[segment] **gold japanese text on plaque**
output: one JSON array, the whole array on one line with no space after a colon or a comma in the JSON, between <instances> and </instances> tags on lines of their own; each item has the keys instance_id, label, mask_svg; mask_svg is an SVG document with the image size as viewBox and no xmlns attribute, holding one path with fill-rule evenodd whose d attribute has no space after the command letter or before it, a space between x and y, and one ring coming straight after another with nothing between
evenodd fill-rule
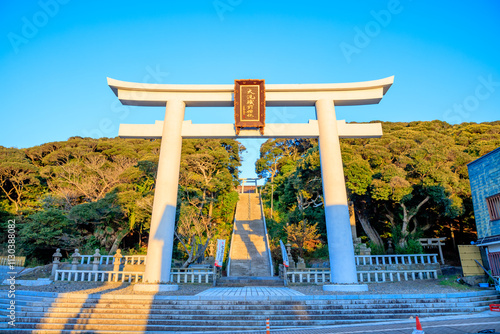
<instances>
[{"instance_id":1,"label":"gold japanese text on plaque","mask_svg":"<svg viewBox=\"0 0 500 334\"><path fill-rule=\"evenodd\" d=\"M249 80L235 80L234 100L235 112L235 120L236 134L238 135L242 128L258 128L263 135L265 122L265 80L247 79Z\"/></svg>"}]
</instances>

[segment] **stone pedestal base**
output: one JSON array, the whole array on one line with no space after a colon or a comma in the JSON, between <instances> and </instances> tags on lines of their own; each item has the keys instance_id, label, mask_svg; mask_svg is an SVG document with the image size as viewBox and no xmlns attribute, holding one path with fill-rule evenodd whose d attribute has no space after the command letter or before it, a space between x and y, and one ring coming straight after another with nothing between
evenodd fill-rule
<instances>
[{"instance_id":1,"label":"stone pedestal base","mask_svg":"<svg viewBox=\"0 0 500 334\"><path fill-rule=\"evenodd\" d=\"M328 285L323 285L323 290L326 291L336 291L343 292L347 291L348 292L357 292L368 291L368 286L365 284L326 284Z\"/></svg>"},{"instance_id":2,"label":"stone pedestal base","mask_svg":"<svg viewBox=\"0 0 500 334\"><path fill-rule=\"evenodd\" d=\"M174 291L178 290L178 285L172 284L152 284L138 283L140 284L135 284L133 289L134 291L151 292L157 292Z\"/></svg>"}]
</instances>

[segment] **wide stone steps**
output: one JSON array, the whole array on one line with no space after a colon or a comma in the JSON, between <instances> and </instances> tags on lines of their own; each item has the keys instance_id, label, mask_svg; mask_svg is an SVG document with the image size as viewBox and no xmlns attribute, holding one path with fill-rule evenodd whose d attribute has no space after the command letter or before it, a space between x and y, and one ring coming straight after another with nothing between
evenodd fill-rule
<instances>
[{"instance_id":1,"label":"wide stone steps","mask_svg":"<svg viewBox=\"0 0 500 334\"><path fill-rule=\"evenodd\" d=\"M500 303L500 297L495 291L478 294L461 293L448 295L448 297L415 295L415 298L382 297L368 299L364 296L314 296L294 296L286 298L253 298L246 296L247 300L231 298L210 299L203 296L168 297L160 296L149 298L145 296L105 296L101 298L62 297L58 298L16 295L16 329L6 329L8 300L4 294L0 292L0 332L17 333L124 333L174 331L194 332L199 331L262 331L265 327L265 320L269 318L273 329L294 328L385 321L392 319L407 319L412 316L428 317L432 316L457 315L487 310L489 304Z\"/></svg>"},{"instance_id":2,"label":"wide stone steps","mask_svg":"<svg viewBox=\"0 0 500 334\"><path fill-rule=\"evenodd\" d=\"M16 300L16 309L33 309L42 310L68 308L80 309L85 308L99 308L110 310L114 308L122 310L130 309L137 310L146 307L150 309L160 308L167 306L172 309L178 308L185 309L203 309L206 305L217 306L218 310L229 309L245 309L258 308L263 306L280 309L299 305L309 308L369 308L376 304L376 308L399 307L437 307L449 307L466 305L488 305L492 303L498 303L500 299L499 295L487 295L483 296L458 298L416 298L386 299L382 298L374 299L342 299L290 300L263 300L250 300L246 301L238 300L212 300L208 298L203 298L199 300L173 300L165 299L145 300L137 299L127 300L125 304L121 299L61 299L52 299L46 298L42 301ZM7 307L9 301L5 299L0 299L0 311Z\"/></svg>"},{"instance_id":3,"label":"wide stone steps","mask_svg":"<svg viewBox=\"0 0 500 334\"><path fill-rule=\"evenodd\" d=\"M271 271L269 255L267 250L266 237L267 232L264 227L264 223L261 211L261 206L259 194L250 194L240 194L238 203L236 209L233 238L231 243L230 256L231 260L230 265L229 272L231 276L271 276Z\"/></svg>"},{"instance_id":4,"label":"wide stone steps","mask_svg":"<svg viewBox=\"0 0 500 334\"><path fill-rule=\"evenodd\" d=\"M270 287L274 286L278 287L284 287L284 280L277 277L263 276L261 277L222 277L218 279L216 283L218 287L238 287L259 286L263 286Z\"/></svg>"},{"instance_id":5,"label":"wide stone steps","mask_svg":"<svg viewBox=\"0 0 500 334\"><path fill-rule=\"evenodd\" d=\"M411 307L415 308L454 307L460 307L466 305L478 307L500 302L500 298L493 296L483 296L485 297L438 299L379 299L373 300L369 299L357 300L306 300L302 301L292 300L253 301L189 300L156 300L152 301L129 300L125 303L120 300L109 300L89 299L78 302L74 300L63 301L59 300L49 301L27 301L21 302L16 300L16 310L48 311L62 309L103 309L109 311L117 308L122 312L126 310L140 311L143 307L149 310L161 309L167 306L172 310L177 309L203 310L207 305L217 307L217 310L233 310L240 309L244 310L259 309L264 306L268 309L277 309L296 308L299 304L302 308L313 309L352 309L373 308L374 306L378 309L385 308L400 308ZM0 300L0 313L8 307L8 301Z\"/></svg>"},{"instance_id":6,"label":"wide stone steps","mask_svg":"<svg viewBox=\"0 0 500 334\"><path fill-rule=\"evenodd\" d=\"M183 308L155 309L145 308L141 310L133 311L129 309L119 309L115 308L111 310L103 308L93 308L90 310L84 310L76 308L49 308L46 310L17 310L17 316L34 317L73 317L77 315L84 317L106 318L115 315L127 316L127 318L141 319L145 317L164 316L177 316L181 315L185 316L202 317L207 316L211 317L216 316L233 316L249 315L256 316L264 314L278 316L297 315L312 316L351 315L362 314L366 315L371 314L379 315L384 314L392 314L405 313L409 314L422 313L452 313L475 312L488 310L490 303L482 302L478 302L472 305L457 305L447 306L443 305L428 307L418 305L414 306L410 306L390 307L387 305L383 307L376 305L376 307L352 307L340 308L336 306L316 307L309 307L301 305L296 305L292 307L283 307L279 308L275 307L251 306L247 308L241 308L209 310L205 308L195 309ZM9 313L5 310L1 310L0 314L5 315Z\"/></svg>"},{"instance_id":7,"label":"wide stone steps","mask_svg":"<svg viewBox=\"0 0 500 334\"><path fill-rule=\"evenodd\" d=\"M182 310L176 311L134 314L126 313L119 313L73 312L69 313L61 312L20 312L16 315L18 319L24 319L28 322L37 322L36 319L45 318L50 318L52 322L56 322L60 319L68 319L72 318L85 319L93 319L97 321L104 319L148 320L178 320L181 315L183 320L224 320L220 318L231 320L250 320L272 316L273 320L346 320L345 315L350 315L348 320L372 318L392 318L399 315L406 317L409 315L430 314L460 314L481 311L481 308L473 307L461 307L459 308L437 308L433 309L419 308L406 308L380 309L375 312L370 310L358 310L354 313L353 310L319 310L315 312L308 310L279 311L265 310L220 312L214 311L197 312L193 314L192 310Z\"/></svg>"}]
</instances>

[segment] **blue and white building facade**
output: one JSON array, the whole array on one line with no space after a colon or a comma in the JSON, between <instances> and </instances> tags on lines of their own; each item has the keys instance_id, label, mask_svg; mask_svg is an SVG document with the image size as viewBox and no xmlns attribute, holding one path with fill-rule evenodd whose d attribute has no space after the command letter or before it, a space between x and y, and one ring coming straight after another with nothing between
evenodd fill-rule
<instances>
[{"instance_id":1,"label":"blue and white building facade","mask_svg":"<svg viewBox=\"0 0 500 334\"><path fill-rule=\"evenodd\" d=\"M494 276L500 276L500 148L498 148L468 164L468 168L474 211L476 226L478 235L478 239L476 245L484 248L486 252L490 268Z\"/></svg>"}]
</instances>

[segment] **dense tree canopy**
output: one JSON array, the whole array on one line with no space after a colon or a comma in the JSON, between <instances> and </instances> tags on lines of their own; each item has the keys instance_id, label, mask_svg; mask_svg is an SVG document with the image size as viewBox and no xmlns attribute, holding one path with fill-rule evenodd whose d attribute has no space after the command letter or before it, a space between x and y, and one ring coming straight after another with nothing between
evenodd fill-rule
<instances>
[{"instance_id":1,"label":"dense tree canopy","mask_svg":"<svg viewBox=\"0 0 500 334\"><path fill-rule=\"evenodd\" d=\"M474 224L470 190L466 164L500 146L500 122L475 124L471 123L452 125L439 121L431 122L383 123L384 136L377 139L341 139L341 146L345 177L349 200L353 203L357 221L375 250L383 251L385 240L392 238L399 252L415 252L413 240L419 237L456 236L462 243L474 239ZM299 141L279 139L266 141L266 151L261 150L261 157L257 164L257 172L267 179L265 190L267 205L274 201L274 212L267 211L269 224L275 243L279 237L283 240L292 238L284 232L289 224L302 225L305 221L313 227L317 222L322 241L326 242L322 201L322 186L318 144L316 140L303 140Z\"/></svg>"},{"instance_id":2,"label":"dense tree canopy","mask_svg":"<svg viewBox=\"0 0 500 334\"><path fill-rule=\"evenodd\" d=\"M76 246L88 254L98 247L104 252L112 252L120 247L133 252L144 252L147 245L160 143L158 140L98 139L74 137L66 141L50 143L26 149L0 147L0 243L5 243L7 221L13 218L17 221L19 254L48 260L56 247L70 253ZM388 239L392 238L398 252L414 251L414 239L420 236L439 236L454 237L460 244L475 239L473 212L466 164L500 146L500 122L475 124L467 123L452 125L440 121L403 123L383 123L384 136L377 139L342 139L341 145L348 196L354 207L359 232L371 243L372 249L382 252ZM243 146L234 140L184 140L181 161L175 254L188 264L201 255L213 255L217 238L229 239L238 195L235 191ZM318 142L314 139L278 139L267 141L261 148L261 156L256 165L258 175L268 180L264 189L265 212L273 244L288 240L300 249L301 256L324 255L326 239Z\"/></svg>"},{"instance_id":3,"label":"dense tree canopy","mask_svg":"<svg viewBox=\"0 0 500 334\"><path fill-rule=\"evenodd\" d=\"M84 253L93 253L93 248L99 248L104 252L114 253L117 248L129 248L133 251L144 251L149 231L160 142L156 140L108 139L95 139L75 137L67 141L50 143L26 149L0 147L0 229L4 228L8 219L16 219L18 232L18 255L48 259L56 247L68 252L77 247ZM238 168L240 164L240 152L243 148L238 142L231 140L184 140L183 145L179 191L179 221L187 221L188 237L192 231L194 219L207 225L197 235L199 242L221 235L226 236L230 230L237 194L234 189L238 181ZM196 215L187 217L194 211Z\"/></svg>"}]
</instances>

